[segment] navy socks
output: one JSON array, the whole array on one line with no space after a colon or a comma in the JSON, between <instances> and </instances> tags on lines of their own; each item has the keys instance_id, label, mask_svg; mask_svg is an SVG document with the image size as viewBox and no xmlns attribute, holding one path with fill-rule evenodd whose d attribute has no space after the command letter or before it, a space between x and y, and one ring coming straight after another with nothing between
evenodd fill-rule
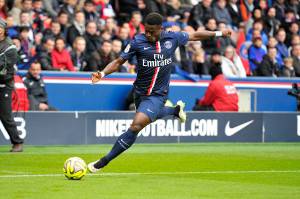
<instances>
[{"instance_id":1,"label":"navy socks","mask_svg":"<svg viewBox=\"0 0 300 199\"><path fill-rule=\"evenodd\" d=\"M176 117L176 111L178 112L176 109L176 107L168 107L164 106L164 108L163 106L158 116L157 115L157 119L161 119L161 118L171 115L175 115Z\"/></svg>"},{"instance_id":2,"label":"navy socks","mask_svg":"<svg viewBox=\"0 0 300 199\"><path fill-rule=\"evenodd\" d=\"M138 134L134 132L129 129L126 132L119 136L113 147L109 153L98 161L94 166L94 167L98 169L101 168L105 166L112 160L126 150L131 146L132 146L136 139L137 135Z\"/></svg>"}]
</instances>

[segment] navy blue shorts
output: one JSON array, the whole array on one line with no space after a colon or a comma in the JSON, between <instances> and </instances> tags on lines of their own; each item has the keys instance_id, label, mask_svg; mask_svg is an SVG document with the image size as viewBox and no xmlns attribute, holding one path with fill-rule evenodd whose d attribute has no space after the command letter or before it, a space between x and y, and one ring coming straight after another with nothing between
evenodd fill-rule
<instances>
[{"instance_id":1,"label":"navy blue shorts","mask_svg":"<svg viewBox=\"0 0 300 199\"><path fill-rule=\"evenodd\" d=\"M157 95L153 96L142 96L135 93L134 100L135 100L136 112L141 112L147 115L153 123L156 120L160 112L166 101L167 97L168 96L161 96Z\"/></svg>"}]
</instances>

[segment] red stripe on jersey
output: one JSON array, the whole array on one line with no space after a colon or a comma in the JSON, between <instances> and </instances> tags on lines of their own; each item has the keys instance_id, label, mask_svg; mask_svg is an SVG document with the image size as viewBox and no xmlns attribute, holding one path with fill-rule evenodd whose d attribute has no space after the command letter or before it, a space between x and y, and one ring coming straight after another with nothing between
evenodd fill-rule
<instances>
[{"instance_id":1,"label":"red stripe on jersey","mask_svg":"<svg viewBox=\"0 0 300 199\"><path fill-rule=\"evenodd\" d=\"M151 83L149 89L148 87L147 95L150 95L154 86L155 86L155 84L157 77L158 73L160 69L159 67L156 67L154 73L154 75L153 75Z\"/></svg>"},{"instance_id":2,"label":"red stripe on jersey","mask_svg":"<svg viewBox=\"0 0 300 199\"><path fill-rule=\"evenodd\" d=\"M156 43L156 53L161 53L161 49L160 42L158 40Z\"/></svg>"}]
</instances>

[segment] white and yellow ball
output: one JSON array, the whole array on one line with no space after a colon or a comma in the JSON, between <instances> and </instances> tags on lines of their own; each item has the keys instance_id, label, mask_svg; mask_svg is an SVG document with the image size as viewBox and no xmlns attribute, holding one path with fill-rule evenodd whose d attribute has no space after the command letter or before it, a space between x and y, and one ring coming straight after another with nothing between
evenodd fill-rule
<instances>
[{"instance_id":1,"label":"white and yellow ball","mask_svg":"<svg viewBox=\"0 0 300 199\"><path fill-rule=\"evenodd\" d=\"M64 174L65 175L67 179L74 180L79 180L86 175L87 171L87 166L84 160L78 157L70 157L65 161L63 170Z\"/></svg>"}]
</instances>

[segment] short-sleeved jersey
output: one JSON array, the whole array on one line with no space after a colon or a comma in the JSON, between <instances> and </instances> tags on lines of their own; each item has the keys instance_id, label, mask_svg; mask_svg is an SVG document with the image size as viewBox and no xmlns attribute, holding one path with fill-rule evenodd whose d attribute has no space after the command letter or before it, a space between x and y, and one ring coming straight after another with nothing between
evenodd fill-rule
<instances>
[{"instance_id":1,"label":"short-sleeved jersey","mask_svg":"<svg viewBox=\"0 0 300 199\"><path fill-rule=\"evenodd\" d=\"M126 60L130 59L132 56L136 55L138 64L136 69L137 75L134 85L135 91L141 95L151 95L155 94L162 95L167 95L169 88L170 76L174 57L174 53L177 47L181 45L185 45L189 39L188 33L184 32L170 32L162 31L161 33L160 40L154 43L149 42L144 34L140 34L136 35L132 41L129 43L121 54L120 57Z\"/></svg>"}]
</instances>

